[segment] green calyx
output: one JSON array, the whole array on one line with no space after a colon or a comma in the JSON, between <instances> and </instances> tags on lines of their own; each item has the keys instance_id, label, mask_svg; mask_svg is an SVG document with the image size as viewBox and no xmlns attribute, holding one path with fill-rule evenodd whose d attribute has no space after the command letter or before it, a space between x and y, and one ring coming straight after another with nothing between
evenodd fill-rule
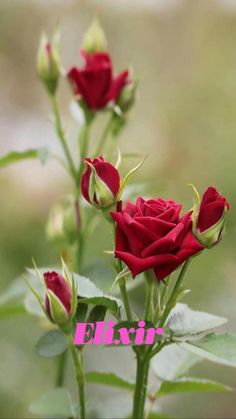
<instances>
[{"instance_id":1,"label":"green calyx","mask_svg":"<svg viewBox=\"0 0 236 419\"><path fill-rule=\"evenodd\" d=\"M193 224L193 233L199 242L205 247L209 249L219 243L219 242L223 237L225 229L227 208L225 206L225 209L221 218L217 223L208 229L202 232L198 231L200 230L196 228L196 221L195 223L195 227Z\"/></svg>"},{"instance_id":2,"label":"green calyx","mask_svg":"<svg viewBox=\"0 0 236 419\"><path fill-rule=\"evenodd\" d=\"M99 21L98 18L94 18L91 24L85 34L84 37L82 45L82 49L90 53L93 53L101 51L106 51L107 49L107 42L105 34Z\"/></svg>"},{"instance_id":3,"label":"green calyx","mask_svg":"<svg viewBox=\"0 0 236 419\"><path fill-rule=\"evenodd\" d=\"M117 201L110 189L98 175L93 165L89 163L86 164L89 164L91 169L91 173L89 185L89 191L88 191L90 202L92 205L99 209L103 209L111 207Z\"/></svg>"}]
</instances>

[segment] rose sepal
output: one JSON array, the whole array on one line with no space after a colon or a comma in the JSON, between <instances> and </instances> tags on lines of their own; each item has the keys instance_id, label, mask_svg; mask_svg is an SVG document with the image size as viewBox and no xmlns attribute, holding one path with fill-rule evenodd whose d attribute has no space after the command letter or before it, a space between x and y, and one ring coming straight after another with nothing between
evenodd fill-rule
<instances>
[{"instance_id":1,"label":"rose sepal","mask_svg":"<svg viewBox=\"0 0 236 419\"><path fill-rule=\"evenodd\" d=\"M116 201L119 201L121 198L124 190L131 176L141 168L139 167L141 167L148 156L148 155L149 154L145 155L142 161L136 166L129 171L121 182L119 192L118 190L117 199ZM120 160L119 163L120 165Z\"/></svg>"},{"instance_id":2,"label":"rose sepal","mask_svg":"<svg viewBox=\"0 0 236 419\"><path fill-rule=\"evenodd\" d=\"M193 220L193 233L194 235L201 244L205 247L209 249L218 244L220 240L222 240L224 234L226 222L227 205L225 208L221 218L216 224L203 232L200 232L196 227L196 221L194 222Z\"/></svg>"},{"instance_id":3,"label":"rose sepal","mask_svg":"<svg viewBox=\"0 0 236 419\"><path fill-rule=\"evenodd\" d=\"M85 33L82 44L82 49L92 54L96 52L107 51L107 41L105 33L100 23L99 18L95 17Z\"/></svg>"},{"instance_id":4,"label":"rose sepal","mask_svg":"<svg viewBox=\"0 0 236 419\"><path fill-rule=\"evenodd\" d=\"M114 203L115 199L112 193L105 183L98 175L95 168L94 167L90 162L86 161L86 163L90 166L91 170L91 174L88 193L91 204L98 208L107 208L111 207ZM96 193L97 203L94 198L95 192L96 190Z\"/></svg>"}]
</instances>

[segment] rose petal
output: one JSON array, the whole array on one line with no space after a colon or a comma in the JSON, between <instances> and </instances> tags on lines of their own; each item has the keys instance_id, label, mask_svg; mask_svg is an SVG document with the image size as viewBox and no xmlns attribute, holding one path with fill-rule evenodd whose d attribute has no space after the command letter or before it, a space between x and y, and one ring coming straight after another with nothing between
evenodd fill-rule
<instances>
[{"instance_id":1,"label":"rose petal","mask_svg":"<svg viewBox=\"0 0 236 419\"><path fill-rule=\"evenodd\" d=\"M148 257L144 259L137 257L129 253L124 252L120 251L115 251L115 256L122 260L129 268L132 274L133 278L140 273L150 269L154 267L158 264L159 266L168 264L173 263L173 262L176 258L176 256L170 254L166 254L153 256Z\"/></svg>"}]
</instances>

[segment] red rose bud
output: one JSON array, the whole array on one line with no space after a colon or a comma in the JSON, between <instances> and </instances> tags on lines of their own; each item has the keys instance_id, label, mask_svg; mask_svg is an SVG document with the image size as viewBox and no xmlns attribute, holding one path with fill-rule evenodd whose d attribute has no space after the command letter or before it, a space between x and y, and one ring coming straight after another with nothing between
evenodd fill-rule
<instances>
[{"instance_id":1,"label":"red rose bud","mask_svg":"<svg viewBox=\"0 0 236 419\"><path fill-rule=\"evenodd\" d=\"M41 40L38 52L37 61L37 68L38 74L40 78L44 84L50 95L54 95L56 91L60 74L60 64L59 51L58 38L58 34L56 34L51 43L45 34L42 34Z\"/></svg>"},{"instance_id":2,"label":"red rose bud","mask_svg":"<svg viewBox=\"0 0 236 419\"><path fill-rule=\"evenodd\" d=\"M63 274L62 276L56 272L46 272L43 276L43 280L45 287L46 294L43 307L46 314L50 321L56 324L66 333L71 331L72 325L72 320L76 312L77 304L77 291L75 283L74 277L69 275L67 268L64 262L62 260Z\"/></svg>"},{"instance_id":3,"label":"red rose bud","mask_svg":"<svg viewBox=\"0 0 236 419\"><path fill-rule=\"evenodd\" d=\"M90 53L105 51L107 50L107 42L105 34L100 24L99 19L95 18L86 32L84 36L84 37L82 45L82 49Z\"/></svg>"},{"instance_id":4,"label":"red rose bud","mask_svg":"<svg viewBox=\"0 0 236 419\"><path fill-rule=\"evenodd\" d=\"M97 208L104 209L109 207L116 203L119 190L120 190L120 176L118 170L111 164L104 159L102 155L94 159L88 158L84 159L87 165L87 169L83 174L81 184L82 193L84 197L89 203Z\"/></svg>"},{"instance_id":5,"label":"red rose bud","mask_svg":"<svg viewBox=\"0 0 236 419\"><path fill-rule=\"evenodd\" d=\"M122 90L127 83L128 75L128 71L124 71L115 78L113 74L112 63L110 55L105 52L88 53L84 49L81 53L85 61L85 66L82 68L73 67L68 72L68 78L76 97L84 102L90 110L99 110L105 108L109 102L116 102L118 99Z\"/></svg>"},{"instance_id":6,"label":"red rose bud","mask_svg":"<svg viewBox=\"0 0 236 419\"><path fill-rule=\"evenodd\" d=\"M122 211L111 212L111 214L116 224L116 235L115 256L124 262L129 268L133 277L141 273L150 269L154 270L157 280L162 280L175 270L185 261L205 248L197 240L192 233L191 228L192 223L191 218L191 211L181 217L182 205L170 200L156 199L145 200L140 197L135 204L128 202Z\"/></svg>"},{"instance_id":7,"label":"red rose bud","mask_svg":"<svg viewBox=\"0 0 236 419\"><path fill-rule=\"evenodd\" d=\"M201 244L205 247L209 248L218 243L221 238L223 234L225 225L226 215L230 207L228 201L213 187L209 187L205 192L200 203L194 211L192 216L193 222L193 232L195 236Z\"/></svg>"}]
</instances>

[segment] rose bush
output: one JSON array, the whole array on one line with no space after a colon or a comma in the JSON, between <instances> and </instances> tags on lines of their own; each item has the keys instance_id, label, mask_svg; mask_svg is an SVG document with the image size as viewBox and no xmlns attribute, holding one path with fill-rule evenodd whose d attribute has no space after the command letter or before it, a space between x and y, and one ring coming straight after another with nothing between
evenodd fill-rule
<instances>
[{"instance_id":1,"label":"rose bush","mask_svg":"<svg viewBox=\"0 0 236 419\"><path fill-rule=\"evenodd\" d=\"M90 110L98 110L103 108L111 101L116 102L123 88L128 83L128 71L124 71L115 78L113 74L112 61L110 55L105 52L88 53L88 52L82 49L81 54L85 60L85 64L84 68L72 67L68 72L68 77L74 93L79 99L82 98Z\"/></svg>"},{"instance_id":2,"label":"rose bush","mask_svg":"<svg viewBox=\"0 0 236 419\"><path fill-rule=\"evenodd\" d=\"M191 211L181 216L182 205L171 200L155 199L145 200L139 197L135 204L128 202L123 211L112 212L112 217L117 222L116 237L115 256L123 261L129 267L133 277L140 273L153 268L158 280L162 280L166 277L185 261L190 257L201 251L204 248L195 238L191 230L192 223L191 218Z\"/></svg>"}]
</instances>

